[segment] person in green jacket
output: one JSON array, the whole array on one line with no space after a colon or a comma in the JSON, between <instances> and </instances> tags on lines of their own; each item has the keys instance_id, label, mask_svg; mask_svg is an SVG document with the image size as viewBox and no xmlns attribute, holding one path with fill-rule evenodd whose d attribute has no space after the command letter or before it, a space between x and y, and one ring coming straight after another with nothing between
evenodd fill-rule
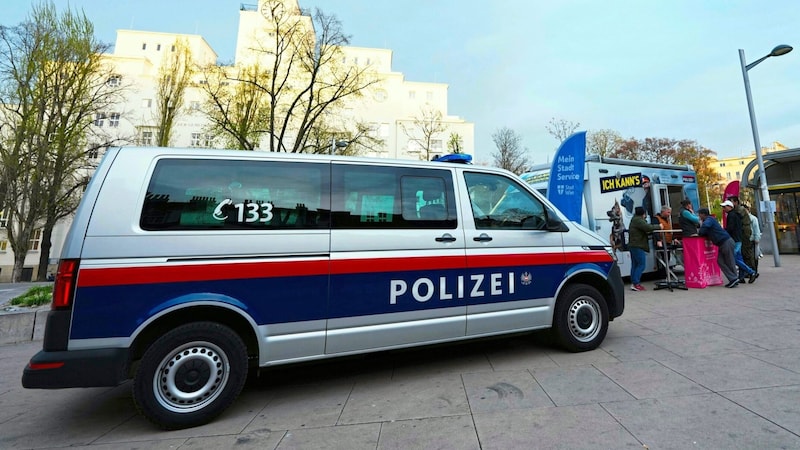
<instances>
[{"instance_id":1,"label":"person in green jacket","mask_svg":"<svg viewBox=\"0 0 800 450\"><path fill-rule=\"evenodd\" d=\"M632 265L631 270L631 289L634 291L645 291L645 287L640 284L641 280L641 276L646 266L646 255L650 250L650 242L648 235L654 231L663 228L661 224L651 225L645 219L647 212L642 206L637 206L634 211L634 216L631 220L628 228L629 234L629 241L628 246L631 256Z\"/></svg>"}]
</instances>

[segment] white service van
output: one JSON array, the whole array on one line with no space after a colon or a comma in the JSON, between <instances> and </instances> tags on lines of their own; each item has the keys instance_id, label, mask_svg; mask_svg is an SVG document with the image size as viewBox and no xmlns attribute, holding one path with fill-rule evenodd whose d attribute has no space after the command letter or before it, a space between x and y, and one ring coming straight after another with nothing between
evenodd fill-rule
<instances>
[{"instance_id":1,"label":"white service van","mask_svg":"<svg viewBox=\"0 0 800 450\"><path fill-rule=\"evenodd\" d=\"M43 345L24 370L22 382L26 388L113 386L132 378L134 401L147 419L168 430L207 423L230 405L240 392L249 370L281 364L553 327L559 342L569 351L594 350L605 337L609 323L624 310L623 281L609 245L583 226L570 222L528 185L507 171L461 164L220 150L156 148L117 148L107 151L85 193L63 248Z\"/></svg>"},{"instance_id":2,"label":"white service van","mask_svg":"<svg viewBox=\"0 0 800 450\"><path fill-rule=\"evenodd\" d=\"M662 206L669 206L672 210L673 228L678 228L681 201L688 198L697 210L700 206L698 197L697 176L693 166L635 161L589 155L585 162L583 189L581 197L581 224L603 237L614 249L622 276L629 277L632 264L630 254L627 248L627 228L633 216L635 206L642 206L648 214L648 222L657 223L654 216L660 212ZM540 165L519 176L541 194L546 195L551 171L551 165ZM658 272L659 268L655 263L655 251L648 253L644 273Z\"/></svg>"}]
</instances>

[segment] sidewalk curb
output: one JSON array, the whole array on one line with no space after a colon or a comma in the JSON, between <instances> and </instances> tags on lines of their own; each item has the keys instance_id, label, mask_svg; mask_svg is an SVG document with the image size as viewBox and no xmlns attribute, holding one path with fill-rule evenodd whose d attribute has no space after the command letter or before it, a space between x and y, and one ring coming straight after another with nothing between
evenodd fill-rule
<instances>
[{"instance_id":1,"label":"sidewalk curb","mask_svg":"<svg viewBox=\"0 0 800 450\"><path fill-rule=\"evenodd\" d=\"M29 310L14 312L7 312L0 315L0 344L7 344L39 340L43 339L46 320L49 308L40 308L42 309Z\"/></svg>"}]
</instances>

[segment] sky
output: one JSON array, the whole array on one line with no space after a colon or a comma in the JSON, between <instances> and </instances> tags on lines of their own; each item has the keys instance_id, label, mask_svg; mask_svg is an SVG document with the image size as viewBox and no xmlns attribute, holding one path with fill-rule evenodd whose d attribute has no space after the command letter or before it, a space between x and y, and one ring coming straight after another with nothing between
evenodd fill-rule
<instances>
[{"instance_id":1,"label":"sky","mask_svg":"<svg viewBox=\"0 0 800 450\"><path fill-rule=\"evenodd\" d=\"M383 0L300 0L301 9L320 9L339 18L352 46L392 49L394 71L403 73L407 80L448 84L448 113L475 124L475 160L489 162L497 150L491 135L504 126L518 133L532 163L548 162L560 143L545 129L552 119L580 124L578 130L614 130L625 138L667 138L692 140L724 157L747 156L755 151L739 55L742 48L748 64L767 54L778 44L800 46L800 2L791 0ZM118 29L201 34L226 64L234 60L240 0L54 0L56 6L82 9L94 23L98 39L113 44ZM775 140L791 148L800 147L800 48L786 55L770 58L748 71L761 145L768 148ZM31 0L3 0L0 25L15 25L30 12Z\"/></svg>"}]
</instances>

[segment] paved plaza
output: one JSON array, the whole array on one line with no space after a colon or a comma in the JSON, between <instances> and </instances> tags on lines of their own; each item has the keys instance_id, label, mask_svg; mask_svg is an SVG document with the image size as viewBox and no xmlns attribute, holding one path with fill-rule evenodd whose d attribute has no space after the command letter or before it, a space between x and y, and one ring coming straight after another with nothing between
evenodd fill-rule
<instances>
[{"instance_id":1,"label":"paved plaza","mask_svg":"<svg viewBox=\"0 0 800 450\"><path fill-rule=\"evenodd\" d=\"M800 448L800 255L782 255L782 267L775 268L770 254L761 260L761 276L755 283L728 290L720 286L684 291L652 290L655 281L645 281L646 292L626 292L626 312L613 323L601 349L581 354L568 354L551 345L542 333L400 351L273 369L249 383L235 405L210 425L166 433L155 428L135 412L129 383L113 388L26 390L20 386L21 372L29 357L41 348L41 341L0 346L0 449L57 448L122 449L479 449L566 448L589 449L757 449Z\"/></svg>"}]
</instances>

